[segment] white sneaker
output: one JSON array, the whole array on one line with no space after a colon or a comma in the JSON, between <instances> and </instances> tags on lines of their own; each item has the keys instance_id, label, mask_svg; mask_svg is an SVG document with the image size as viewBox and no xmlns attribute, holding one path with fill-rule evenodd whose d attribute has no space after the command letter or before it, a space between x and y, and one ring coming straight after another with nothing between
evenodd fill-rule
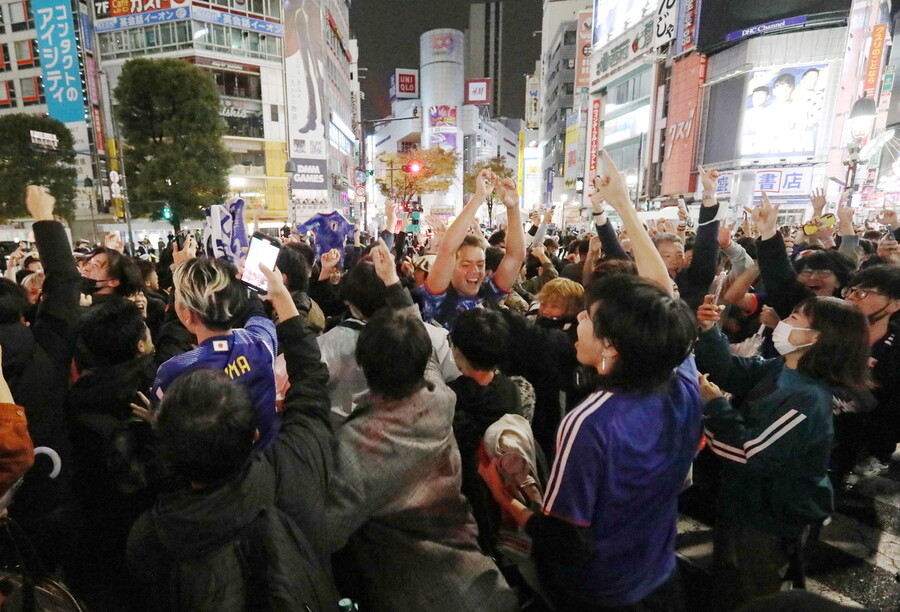
<instances>
[{"instance_id":1,"label":"white sneaker","mask_svg":"<svg viewBox=\"0 0 900 612\"><path fill-rule=\"evenodd\" d=\"M852 471L855 474L868 478L876 477L881 475L888 471L889 465L881 462L873 456L870 456L856 465Z\"/></svg>"}]
</instances>

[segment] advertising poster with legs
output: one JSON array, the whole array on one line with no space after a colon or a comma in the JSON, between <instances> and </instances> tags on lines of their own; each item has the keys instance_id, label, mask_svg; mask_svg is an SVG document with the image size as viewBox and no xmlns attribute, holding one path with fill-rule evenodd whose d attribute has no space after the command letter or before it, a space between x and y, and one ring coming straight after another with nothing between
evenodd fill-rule
<instances>
[{"instance_id":1,"label":"advertising poster with legs","mask_svg":"<svg viewBox=\"0 0 900 612\"><path fill-rule=\"evenodd\" d=\"M744 101L740 154L740 158L790 158L815 156L824 136L824 113L828 64L815 64L751 72Z\"/></svg>"},{"instance_id":2,"label":"advertising poster with legs","mask_svg":"<svg viewBox=\"0 0 900 612\"><path fill-rule=\"evenodd\" d=\"M288 137L289 155L298 169L291 180L291 189L327 191L326 125L329 119L324 97L323 85L325 78L321 59L324 55L323 26L322 9L318 0L288 0L284 6L286 93L286 99L289 133Z\"/></svg>"}]
</instances>

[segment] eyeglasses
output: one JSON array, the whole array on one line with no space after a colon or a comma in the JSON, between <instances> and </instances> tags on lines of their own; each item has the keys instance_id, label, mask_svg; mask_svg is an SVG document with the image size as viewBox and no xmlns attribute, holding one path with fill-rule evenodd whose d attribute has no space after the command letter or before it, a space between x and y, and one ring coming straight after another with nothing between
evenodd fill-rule
<instances>
[{"instance_id":1,"label":"eyeglasses","mask_svg":"<svg viewBox=\"0 0 900 612\"><path fill-rule=\"evenodd\" d=\"M888 297L883 293L873 289L868 289L857 287L844 287L841 292L842 297L847 298L854 294L859 299L865 299L869 294L873 294Z\"/></svg>"},{"instance_id":2,"label":"eyeglasses","mask_svg":"<svg viewBox=\"0 0 900 612\"><path fill-rule=\"evenodd\" d=\"M830 270L819 270L805 269L798 273L798 277L809 277L828 278L834 276L834 272Z\"/></svg>"}]
</instances>

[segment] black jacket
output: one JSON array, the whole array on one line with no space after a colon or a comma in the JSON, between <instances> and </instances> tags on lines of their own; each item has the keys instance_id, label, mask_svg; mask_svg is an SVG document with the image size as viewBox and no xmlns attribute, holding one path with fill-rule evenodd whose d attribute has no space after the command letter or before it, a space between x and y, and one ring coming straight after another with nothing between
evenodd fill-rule
<instances>
[{"instance_id":1,"label":"black jacket","mask_svg":"<svg viewBox=\"0 0 900 612\"><path fill-rule=\"evenodd\" d=\"M10 386L15 402L26 409L29 433L38 452L34 466L27 474L11 508L11 513L23 526L42 554L58 561L56 553L64 547L54 539L72 531L67 519L60 514L70 499L72 470L64 407L74 347L74 337L79 308L80 276L76 268L70 245L61 223L53 221L40 221L32 225L45 274L42 297L36 312L34 324L29 328L19 322L0 325L0 339L3 373ZM54 467L60 471L54 475Z\"/></svg>"},{"instance_id":2,"label":"black jacket","mask_svg":"<svg viewBox=\"0 0 900 612\"><path fill-rule=\"evenodd\" d=\"M175 602L165 600L171 593L171 581L180 563L200 559L233 541L265 509L274 506L290 517L311 545L317 565L330 577L330 553L327 547L324 514L328 478L333 466L334 439L329 420L329 401L326 389L329 374L321 359L313 328L298 316L281 323L277 328L279 345L283 346L291 386L284 403L284 419L279 437L268 449L254 457L243 470L226 482L210 489L197 490L186 488L161 496L153 509L140 517L133 528L128 541L128 566L133 575L150 586L162 609L177 609ZM182 585L196 592L208 588L208 584ZM220 581L243 580L240 575L218 576Z\"/></svg>"},{"instance_id":3,"label":"black jacket","mask_svg":"<svg viewBox=\"0 0 900 612\"><path fill-rule=\"evenodd\" d=\"M137 591L125 568L125 549L129 530L140 514L153 505L152 468L154 457L151 426L133 418L130 403L137 403L137 391L148 394L155 372L152 355L145 355L126 362L85 371L72 387L67 400L74 464L74 496L79 508L80 541L77 550L77 562L67 575L70 584L92 609L128 610L137 599Z\"/></svg>"}]
</instances>

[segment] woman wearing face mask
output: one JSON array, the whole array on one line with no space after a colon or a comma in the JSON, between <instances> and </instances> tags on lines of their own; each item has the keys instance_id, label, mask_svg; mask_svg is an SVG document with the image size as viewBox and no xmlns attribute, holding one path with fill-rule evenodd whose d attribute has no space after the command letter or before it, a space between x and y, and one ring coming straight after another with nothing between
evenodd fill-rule
<instances>
[{"instance_id":1,"label":"woman wearing face mask","mask_svg":"<svg viewBox=\"0 0 900 612\"><path fill-rule=\"evenodd\" d=\"M837 390L864 391L869 385L867 362L869 352L866 319L855 306L833 297L813 297L804 301L774 329L773 342L781 357L770 359L731 356L727 340L715 325L721 312L709 295L697 311L702 332L696 348L698 370L705 373L701 379L708 447L724 461L714 548L717 609L731 610L750 600L779 590L783 579L802 585L801 547L809 526L823 520L832 510L832 490L827 471L834 433L832 418L833 395ZM731 402L725 398L722 389L732 394Z\"/></svg>"}]
</instances>

